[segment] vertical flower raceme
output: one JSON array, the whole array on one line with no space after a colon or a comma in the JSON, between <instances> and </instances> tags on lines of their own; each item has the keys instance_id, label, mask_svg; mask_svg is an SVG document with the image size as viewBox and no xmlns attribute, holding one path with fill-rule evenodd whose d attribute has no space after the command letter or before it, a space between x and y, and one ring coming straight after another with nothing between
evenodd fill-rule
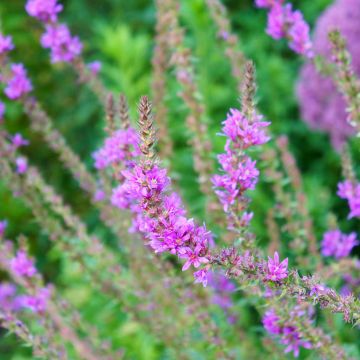
<instances>
[{"instance_id":1,"label":"vertical flower raceme","mask_svg":"<svg viewBox=\"0 0 360 360\"><path fill-rule=\"evenodd\" d=\"M360 217L360 186L359 182L354 184L351 180L345 180L345 181L338 184L338 191L337 193L340 198L345 199L348 201L350 212L348 217L351 218L356 217Z\"/></svg>"},{"instance_id":2,"label":"vertical flower raceme","mask_svg":"<svg viewBox=\"0 0 360 360\"><path fill-rule=\"evenodd\" d=\"M223 133L226 137L225 153L219 155L218 158L223 174L213 176L212 181L220 201L229 217L230 224L230 228L239 227L245 227L251 219L252 215L243 211L247 208L248 199L244 196L247 190L253 190L258 180L259 172L256 167L256 161L254 161L244 152L251 147L257 146L266 143L269 139L264 130L265 127L269 126L270 122L262 121L262 116L254 112L247 116L239 110L235 109L231 109L226 119L223 123ZM242 218L237 218L238 212L243 212Z\"/></svg>"},{"instance_id":3,"label":"vertical flower raceme","mask_svg":"<svg viewBox=\"0 0 360 360\"><path fill-rule=\"evenodd\" d=\"M12 100L18 99L25 94L26 94L32 90L32 85L30 81L27 76L27 72L22 64L11 64L11 74L10 78L6 82L6 87L4 91L8 98Z\"/></svg>"},{"instance_id":4,"label":"vertical flower raceme","mask_svg":"<svg viewBox=\"0 0 360 360\"><path fill-rule=\"evenodd\" d=\"M277 40L284 38L288 39L290 48L295 52L310 58L313 57L312 44L310 37L310 31L309 26L305 21L301 12L297 10L294 11L291 4L283 4L283 1L279 0L256 0L255 2L256 6L269 9L268 16L267 33L272 37Z\"/></svg>"},{"instance_id":5,"label":"vertical flower raceme","mask_svg":"<svg viewBox=\"0 0 360 360\"><path fill-rule=\"evenodd\" d=\"M325 233L321 244L322 252L323 256L333 256L338 259L348 256L351 252L353 248L359 244L359 242L356 237L356 233L351 233L347 235L342 233L339 229L334 229L336 230L331 230Z\"/></svg>"}]
</instances>

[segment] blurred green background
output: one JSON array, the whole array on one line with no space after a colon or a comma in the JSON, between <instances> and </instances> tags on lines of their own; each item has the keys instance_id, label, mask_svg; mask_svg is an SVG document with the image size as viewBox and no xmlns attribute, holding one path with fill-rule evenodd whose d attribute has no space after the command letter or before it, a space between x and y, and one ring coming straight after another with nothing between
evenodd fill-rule
<instances>
[{"instance_id":1,"label":"blurred green background","mask_svg":"<svg viewBox=\"0 0 360 360\"><path fill-rule=\"evenodd\" d=\"M290 139L291 148L304 175L305 186L310 202L310 211L314 216L318 240L326 227L326 214L333 209L342 220L346 218L347 210L342 202L334 196L336 185L341 177L340 158L331 147L328 137L324 134L312 131L301 121L294 89L302 60L288 49L284 42L275 42L265 34L266 12L255 8L250 0L223 1L229 12L234 30L240 38L242 49L247 57L254 60L257 70L259 109L272 122L271 129L272 135L287 134ZM153 1L137 0L130 1L108 0L69 0L63 2L64 10L60 18L69 25L73 34L78 34L84 43L84 56L87 62L99 60L104 64L100 75L110 90L127 94L133 118L140 95L151 94L151 58L154 45L155 10ZM16 48L13 54L13 60L24 63L34 84L35 94L71 146L91 168L92 164L91 154L99 147L104 137L103 111L95 96L86 87L75 84L76 75L66 66L49 64L49 53L39 46L40 24L26 15L23 0L0 1L0 26L3 32L13 36ZM221 151L223 143L216 135L228 109L237 106L239 95L236 91L236 85L230 74L230 67L223 55L222 48L216 41L216 30L203 0L181 1L181 23L187 28L186 41L193 51L197 77L210 121L210 132L217 153ZM39 136L29 131L28 120L19 107L5 101L7 105L6 127L13 133L20 132L31 141L31 145L24 150L34 164L38 165L48 182L61 192L77 213L86 220L91 230L101 234L103 230L97 227L97 214L91 209L89 201L55 156L47 147ZM192 166L191 152L187 144L188 133L184 125L186 110L176 95L177 88L174 81L170 80L166 101L170 108L169 121L170 130L175 146L173 176L177 177L193 214L201 219L203 215L203 200L198 188ZM5 218L9 220L9 237L25 232L32 240L33 251L38 254L39 266L51 281L61 283L73 275L59 273L58 257L51 254L50 244L32 219L31 213L19 199L14 199L0 178L0 219ZM253 196L252 208L256 210L253 227L261 242L268 239L262 221L271 203L272 197L266 184L261 184ZM327 0L293 1L295 7L301 9L312 27L318 16L331 1ZM14 339L8 338L0 342L1 359L20 359L27 352L13 352ZM154 358L152 345L144 345L141 337L127 340L132 348L140 352L147 346L147 359ZM341 221L343 230L356 229L356 223Z\"/></svg>"}]
</instances>

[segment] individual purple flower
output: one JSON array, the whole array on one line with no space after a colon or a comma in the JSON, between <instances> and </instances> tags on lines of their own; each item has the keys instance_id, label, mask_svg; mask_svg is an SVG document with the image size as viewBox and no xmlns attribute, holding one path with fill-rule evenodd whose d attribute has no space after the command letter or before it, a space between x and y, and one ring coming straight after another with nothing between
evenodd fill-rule
<instances>
[{"instance_id":1,"label":"individual purple flower","mask_svg":"<svg viewBox=\"0 0 360 360\"><path fill-rule=\"evenodd\" d=\"M2 121L3 121L5 112L5 104L0 101L0 125Z\"/></svg>"},{"instance_id":2,"label":"individual purple flower","mask_svg":"<svg viewBox=\"0 0 360 360\"><path fill-rule=\"evenodd\" d=\"M359 242L356 237L356 233L351 233L347 235L342 233L339 229L334 229L336 230L331 230L325 233L321 245L321 251L324 256L333 256L338 259L348 256L351 252L353 248L359 244Z\"/></svg>"},{"instance_id":3,"label":"individual purple flower","mask_svg":"<svg viewBox=\"0 0 360 360\"><path fill-rule=\"evenodd\" d=\"M72 37L69 28L64 24L50 24L46 26L46 30L41 39L41 45L45 48L49 48L51 51L51 59L52 63L63 62L71 62L81 54L82 48L82 44L77 36Z\"/></svg>"},{"instance_id":4,"label":"individual purple flower","mask_svg":"<svg viewBox=\"0 0 360 360\"><path fill-rule=\"evenodd\" d=\"M115 132L112 136L106 139L104 145L97 151L92 155L95 160L95 167L98 169L103 169L109 166L125 163L125 167L129 165L129 163L133 163L135 159L141 154L139 146L138 147L139 140L138 136L134 128L129 128L125 130L119 130Z\"/></svg>"},{"instance_id":5,"label":"individual purple flower","mask_svg":"<svg viewBox=\"0 0 360 360\"><path fill-rule=\"evenodd\" d=\"M27 77L27 73L23 65L24 64L11 64L11 77L7 82L7 86L4 91L8 98L12 100L15 100L19 98L23 95L31 91L32 89L32 85L30 81Z\"/></svg>"},{"instance_id":6,"label":"individual purple flower","mask_svg":"<svg viewBox=\"0 0 360 360\"><path fill-rule=\"evenodd\" d=\"M269 257L268 258L266 279L272 281L280 281L287 277L288 275L288 258L287 258L281 262L279 260L279 256L277 252L275 252L274 255L273 259Z\"/></svg>"},{"instance_id":7,"label":"individual purple flower","mask_svg":"<svg viewBox=\"0 0 360 360\"><path fill-rule=\"evenodd\" d=\"M3 310L8 311L12 311L17 310L17 302L15 297L16 295L16 286L13 284L6 282L2 282L4 283L0 283L0 308Z\"/></svg>"},{"instance_id":8,"label":"individual purple flower","mask_svg":"<svg viewBox=\"0 0 360 360\"><path fill-rule=\"evenodd\" d=\"M20 147L29 145L29 141L23 138L23 137L20 133L16 133L11 139L12 144L16 150L17 149Z\"/></svg>"},{"instance_id":9,"label":"individual purple flower","mask_svg":"<svg viewBox=\"0 0 360 360\"><path fill-rule=\"evenodd\" d=\"M34 295L26 295L21 297L21 303L22 307L27 308L31 310L36 313L44 313L46 309L47 305L48 302L51 296L51 290L47 287L38 290L38 292Z\"/></svg>"},{"instance_id":10,"label":"individual purple flower","mask_svg":"<svg viewBox=\"0 0 360 360\"><path fill-rule=\"evenodd\" d=\"M206 287L208 282L208 273L209 273L207 269L201 269L201 270L194 272L195 283L200 283L204 286L202 287Z\"/></svg>"},{"instance_id":11,"label":"individual purple flower","mask_svg":"<svg viewBox=\"0 0 360 360\"><path fill-rule=\"evenodd\" d=\"M8 224L6 220L2 220L1 222L0 220L0 237L3 237Z\"/></svg>"},{"instance_id":12,"label":"individual purple flower","mask_svg":"<svg viewBox=\"0 0 360 360\"><path fill-rule=\"evenodd\" d=\"M61 4L57 4L57 0L28 0L26 4L25 8L27 12L30 16L34 17L43 22L53 22L57 21L57 14L62 11L63 7Z\"/></svg>"},{"instance_id":13,"label":"individual purple flower","mask_svg":"<svg viewBox=\"0 0 360 360\"><path fill-rule=\"evenodd\" d=\"M10 265L12 270L17 276L21 276L30 277L34 276L37 272L32 259L28 258L28 257L25 251L21 250L19 250L14 258L10 261Z\"/></svg>"},{"instance_id":14,"label":"individual purple flower","mask_svg":"<svg viewBox=\"0 0 360 360\"><path fill-rule=\"evenodd\" d=\"M196 268L198 268L201 264L205 264L209 262L209 260L205 257L201 256L201 252L203 251L203 247L199 244L193 249L192 249L188 247L184 247L179 251L178 251L180 259L181 258L185 258L186 260L182 268L182 271L186 271L192 265Z\"/></svg>"},{"instance_id":15,"label":"individual purple flower","mask_svg":"<svg viewBox=\"0 0 360 360\"><path fill-rule=\"evenodd\" d=\"M265 328L268 333L277 335L281 334L282 330L282 328L279 324L280 319L277 315L273 309L269 309L264 315L262 320L264 328Z\"/></svg>"},{"instance_id":16,"label":"individual purple flower","mask_svg":"<svg viewBox=\"0 0 360 360\"><path fill-rule=\"evenodd\" d=\"M11 36L6 36L0 33L0 55L2 55L14 49L14 47Z\"/></svg>"},{"instance_id":17,"label":"individual purple flower","mask_svg":"<svg viewBox=\"0 0 360 360\"><path fill-rule=\"evenodd\" d=\"M300 347L307 348L305 349L310 349L312 348L312 344L308 341L302 340L298 331L295 327L291 326L288 326L283 328L281 342L282 344L287 346L284 351L286 353L291 352L295 355L293 356L298 357L300 352Z\"/></svg>"},{"instance_id":18,"label":"individual purple flower","mask_svg":"<svg viewBox=\"0 0 360 360\"><path fill-rule=\"evenodd\" d=\"M28 162L26 158L24 157L19 157L17 158L16 159L16 171L18 174L22 174L26 173L26 172L28 168Z\"/></svg>"},{"instance_id":19,"label":"individual purple flower","mask_svg":"<svg viewBox=\"0 0 360 360\"><path fill-rule=\"evenodd\" d=\"M92 62L87 65L91 73L95 76L99 73L102 67L102 63L99 61L94 61Z\"/></svg>"}]
</instances>

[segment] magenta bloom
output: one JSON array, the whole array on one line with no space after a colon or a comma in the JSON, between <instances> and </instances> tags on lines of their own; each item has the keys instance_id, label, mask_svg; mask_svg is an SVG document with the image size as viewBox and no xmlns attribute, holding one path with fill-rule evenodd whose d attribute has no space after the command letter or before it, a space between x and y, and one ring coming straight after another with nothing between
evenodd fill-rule
<instances>
[{"instance_id":1,"label":"magenta bloom","mask_svg":"<svg viewBox=\"0 0 360 360\"><path fill-rule=\"evenodd\" d=\"M313 57L312 44L310 37L310 30L309 26L305 21L301 12L299 11L294 11L291 4L282 5L283 1L259 0L255 0L256 6L269 9L268 16L268 20L266 32L272 37L277 40L284 38L288 39L290 48L297 53L310 58Z\"/></svg>"},{"instance_id":2,"label":"magenta bloom","mask_svg":"<svg viewBox=\"0 0 360 360\"><path fill-rule=\"evenodd\" d=\"M196 268L198 268L201 264L201 263L205 264L209 262L207 258L200 255L202 253L203 249L200 243L199 245L194 248L196 249L192 249L188 247L184 247L179 250L179 257L187 259L182 268L182 271L186 271L192 265Z\"/></svg>"},{"instance_id":3,"label":"magenta bloom","mask_svg":"<svg viewBox=\"0 0 360 360\"><path fill-rule=\"evenodd\" d=\"M30 16L34 17L43 22L53 22L57 21L57 14L63 10L63 5L57 4L57 0L28 0L26 4L25 8L27 12Z\"/></svg>"},{"instance_id":4,"label":"magenta bloom","mask_svg":"<svg viewBox=\"0 0 360 360\"><path fill-rule=\"evenodd\" d=\"M23 138L21 134L20 133L16 133L12 138L12 144L15 148L16 149L20 147L29 145L29 141Z\"/></svg>"},{"instance_id":5,"label":"magenta bloom","mask_svg":"<svg viewBox=\"0 0 360 360\"><path fill-rule=\"evenodd\" d=\"M331 230L325 233L321 244L322 254L325 256L333 256L338 259L348 256L351 252L353 248L359 244L359 242L356 237L356 233L351 233L347 235L342 233L339 229Z\"/></svg>"},{"instance_id":6,"label":"magenta bloom","mask_svg":"<svg viewBox=\"0 0 360 360\"><path fill-rule=\"evenodd\" d=\"M82 44L77 36L72 37L70 32L68 28L65 24L50 24L46 26L46 30L41 39L41 45L45 48L49 48L51 51L51 63L64 62L70 62L80 55L82 50Z\"/></svg>"},{"instance_id":7,"label":"magenta bloom","mask_svg":"<svg viewBox=\"0 0 360 360\"><path fill-rule=\"evenodd\" d=\"M27 72L22 64L11 64L11 70L12 76L7 82L7 86L4 91L8 98L12 100L15 100L19 98L23 95L31 91L32 89L32 85L30 81L27 77Z\"/></svg>"},{"instance_id":8,"label":"magenta bloom","mask_svg":"<svg viewBox=\"0 0 360 360\"><path fill-rule=\"evenodd\" d=\"M28 168L28 162L26 158L22 157L18 157L16 160L16 171L18 174L22 174L26 173L26 172Z\"/></svg>"},{"instance_id":9,"label":"magenta bloom","mask_svg":"<svg viewBox=\"0 0 360 360\"><path fill-rule=\"evenodd\" d=\"M33 260L29 259L24 251L20 250L16 253L16 257L12 259L10 265L13 272L18 276L32 277L37 273Z\"/></svg>"},{"instance_id":10,"label":"magenta bloom","mask_svg":"<svg viewBox=\"0 0 360 360\"><path fill-rule=\"evenodd\" d=\"M3 237L5 233L5 231L7 227L7 222L6 220L2 220L1 222L0 220L0 237Z\"/></svg>"},{"instance_id":11,"label":"magenta bloom","mask_svg":"<svg viewBox=\"0 0 360 360\"><path fill-rule=\"evenodd\" d=\"M0 55L4 54L14 49L14 47L11 36L5 36L0 33Z\"/></svg>"},{"instance_id":12,"label":"magenta bloom","mask_svg":"<svg viewBox=\"0 0 360 360\"><path fill-rule=\"evenodd\" d=\"M51 292L49 288L45 287L46 288L41 288L37 294L32 296L28 295L22 296L21 299L21 303L22 307L27 308L31 310L36 313L43 313L46 309L47 304L51 296Z\"/></svg>"},{"instance_id":13,"label":"magenta bloom","mask_svg":"<svg viewBox=\"0 0 360 360\"><path fill-rule=\"evenodd\" d=\"M282 330L281 325L280 327L279 322L280 318L278 317L273 309L269 309L264 315L262 320L265 330L271 334L275 334L277 335L281 334Z\"/></svg>"},{"instance_id":14,"label":"magenta bloom","mask_svg":"<svg viewBox=\"0 0 360 360\"><path fill-rule=\"evenodd\" d=\"M347 180L343 182L338 184L338 190L337 194L339 197L347 200L349 205L350 211L348 218L359 217L360 217L360 184L358 183L354 184L350 181Z\"/></svg>"},{"instance_id":15,"label":"magenta bloom","mask_svg":"<svg viewBox=\"0 0 360 360\"><path fill-rule=\"evenodd\" d=\"M103 169L109 166L124 163L125 161L125 166L129 165L129 163L133 163L136 157L140 156L141 153L138 145L139 139L135 129L129 128L125 130L119 130L115 132L112 136L106 139L104 145L97 151L92 155L95 160L95 167L98 169Z\"/></svg>"},{"instance_id":16,"label":"magenta bloom","mask_svg":"<svg viewBox=\"0 0 360 360\"><path fill-rule=\"evenodd\" d=\"M288 276L288 270L287 272L288 264L288 258L287 258L281 262L279 260L279 256L277 252L274 253L274 257L273 259L269 257L268 258L266 279L268 280L275 281L280 281Z\"/></svg>"}]
</instances>

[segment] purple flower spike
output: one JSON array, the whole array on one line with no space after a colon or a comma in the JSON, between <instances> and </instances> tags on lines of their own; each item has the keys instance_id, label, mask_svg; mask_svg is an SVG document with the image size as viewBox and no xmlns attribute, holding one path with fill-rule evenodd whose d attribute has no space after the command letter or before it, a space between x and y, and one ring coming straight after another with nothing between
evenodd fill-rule
<instances>
[{"instance_id":1,"label":"purple flower spike","mask_svg":"<svg viewBox=\"0 0 360 360\"><path fill-rule=\"evenodd\" d=\"M279 260L279 256L277 252L274 253L274 257L273 259L269 257L268 260L267 267L267 273L266 278L267 280L276 281L280 281L288 276L287 267L288 269L288 258L287 258L281 262Z\"/></svg>"},{"instance_id":2,"label":"purple flower spike","mask_svg":"<svg viewBox=\"0 0 360 360\"><path fill-rule=\"evenodd\" d=\"M16 160L16 171L18 174L22 174L26 173L26 172L28 168L28 163L26 158L22 157L18 157Z\"/></svg>"}]
</instances>

